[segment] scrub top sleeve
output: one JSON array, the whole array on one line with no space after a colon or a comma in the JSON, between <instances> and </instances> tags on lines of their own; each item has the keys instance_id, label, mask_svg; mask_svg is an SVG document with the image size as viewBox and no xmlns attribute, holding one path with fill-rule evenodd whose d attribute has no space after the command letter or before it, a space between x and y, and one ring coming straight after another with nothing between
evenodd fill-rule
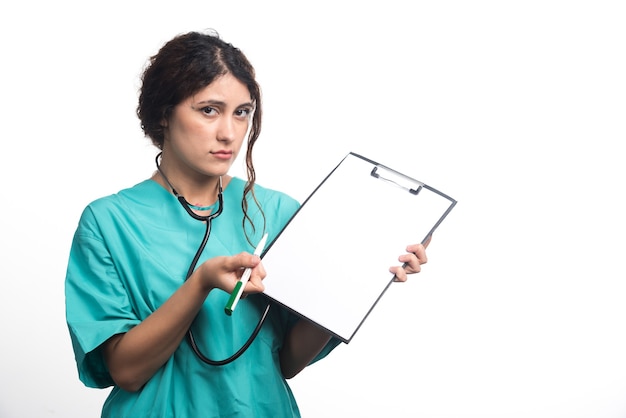
<instances>
[{"instance_id":1,"label":"scrub top sleeve","mask_svg":"<svg viewBox=\"0 0 626 418\"><path fill-rule=\"evenodd\" d=\"M126 332L141 321L134 314L126 291L113 264L105 243L98 232L97 224L90 211L86 209L73 240L69 259L65 285L66 307L66 318L73 346L80 379L86 386L101 388L111 386L113 383L99 348L101 344L114 335Z\"/></svg>"},{"instance_id":2,"label":"scrub top sleeve","mask_svg":"<svg viewBox=\"0 0 626 418\"><path fill-rule=\"evenodd\" d=\"M337 337L332 337L328 343L326 345L320 352L309 364L310 365L324 358L342 342Z\"/></svg>"},{"instance_id":3,"label":"scrub top sleeve","mask_svg":"<svg viewBox=\"0 0 626 418\"><path fill-rule=\"evenodd\" d=\"M342 341L335 337L331 337L329 341L322 349L314 358L309 364L309 366L320 360L324 358L338 346ZM280 307L282 315L284 316L287 324L287 329L289 330L300 320L306 320L291 312L284 308Z\"/></svg>"}]
</instances>

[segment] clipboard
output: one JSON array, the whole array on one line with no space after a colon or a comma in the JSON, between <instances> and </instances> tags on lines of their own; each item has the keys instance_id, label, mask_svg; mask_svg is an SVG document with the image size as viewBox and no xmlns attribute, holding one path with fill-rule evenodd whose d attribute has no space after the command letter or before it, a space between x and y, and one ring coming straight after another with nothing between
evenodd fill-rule
<instances>
[{"instance_id":1,"label":"clipboard","mask_svg":"<svg viewBox=\"0 0 626 418\"><path fill-rule=\"evenodd\" d=\"M265 294L269 299L317 325L345 343L349 343L378 301L393 281L394 276L387 270L398 263L397 259L408 244L426 241L456 205L456 200L421 182L350 151L307 198L282 231L268 246L262 258L267 275L264 280Z\"/></svg>"}]
</instances>

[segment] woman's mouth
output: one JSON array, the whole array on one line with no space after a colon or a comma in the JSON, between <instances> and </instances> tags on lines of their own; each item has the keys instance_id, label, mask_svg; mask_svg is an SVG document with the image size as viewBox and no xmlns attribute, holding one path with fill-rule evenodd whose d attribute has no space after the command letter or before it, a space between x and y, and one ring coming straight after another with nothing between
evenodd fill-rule
<instances>
[{"instance_id":1,"label":"woman's mouth","mask_svg":"<svg viewBox=\"0 0 626 418\"><path fill-rule=\"evenodd\" d=\"M226 160L231 158L233 154L232 151L221 150L221 151L212 152L211 154L216 158Z\"/></svg>"}]
</instances>

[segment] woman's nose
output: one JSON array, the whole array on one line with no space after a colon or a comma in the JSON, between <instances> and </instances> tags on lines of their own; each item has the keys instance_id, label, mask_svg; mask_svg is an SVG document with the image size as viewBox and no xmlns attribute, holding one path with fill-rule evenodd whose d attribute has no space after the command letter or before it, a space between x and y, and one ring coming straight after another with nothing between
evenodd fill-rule
<instances>
[{"instance_id":1,"label":"woman's nose","mask_svg":"<svg viewBox=\"0 0 626 418\"><path fill-rule=\"evenodd\" d=\"M229 142L233 140L235 135L235 124L233 118L229 117L221 117L219 123L219 127L217 133L217 140L220 141Z\"/></svg>"}]
</instances>

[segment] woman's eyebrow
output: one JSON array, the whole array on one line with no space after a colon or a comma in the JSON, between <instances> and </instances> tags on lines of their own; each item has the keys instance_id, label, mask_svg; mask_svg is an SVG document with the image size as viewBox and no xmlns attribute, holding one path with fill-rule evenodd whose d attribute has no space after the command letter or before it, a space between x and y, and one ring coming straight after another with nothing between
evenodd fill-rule
<instances>
[{"instance_id":1,"label":"woman's eyebrow","mask_svg":"<svg viewBox=\"0 0 626 418\"><path fill-rule=\"evenodd\" d=\"M213 106L224 107L227 105L225 101L217 100L210 99L208 100L202 100L196 103L195 106L211 105ZM245 107L254 107L254 105L253 101L248 101L250 102L245 102L238 105L236 108Z\"/></svg>"},{"instance_id":2,"label":"woman's eyebrow","mask_svg":"<svg viewBox=\"0 0 626 418\"><path fill-rule=\"evenodd\" d=\"M223 102L224 101L208 99L210 100L202 100L195 103L195 106L207 105L224 106L227 104Z\"/></svg>"}]
</instances>

